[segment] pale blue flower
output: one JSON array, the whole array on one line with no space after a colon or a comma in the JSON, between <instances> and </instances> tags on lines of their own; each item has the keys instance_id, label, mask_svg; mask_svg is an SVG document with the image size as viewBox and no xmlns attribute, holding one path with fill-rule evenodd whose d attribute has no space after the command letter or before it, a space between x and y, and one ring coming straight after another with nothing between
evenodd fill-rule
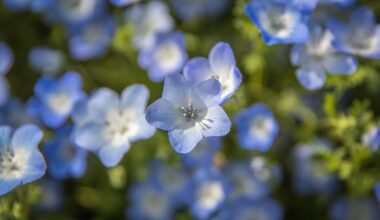
<instances>
[{"instance_id":1,"label":"pale blue flower","mask_svg":"<svg viewBox=\"0 0 380 220\"><path fill-rule=\"evenodd\" d=\"M364 134L363 134L362 138L362 142L366 145L370 147L374 150L377 150L380 146L380 127L375 127L373 128Z\"/></svg>"},{"instance_id":2,"label":"pale blue flower","mask_svg":"<svg viewBox=\"0 0 380 220\"><path fill-rule=\"evenodd\" d=\"M7 74L11 67L13 63L14 57L12 50L10 49L8 45L2 42L0 42L0 76Z\"/></svg>"},{"instance_id":3,"label":"pale blue flower","mask_svg":"<svg viewBox=\"0 0 380 220\"><path fill-rule=\"evenodd\" d=\"M38 149L38 145L41 140L43 135L39 128L33 125L24 125L14 131L13 136L11 133L12 131L10 127L6 126L0 126L0 195L4 195L16 187L36 180L40 178L45 174L46 166L45 160Z\"/></svg>"},{"instance_id":4,"label":"pale blue flower","mask_svg":"<svg viewBox=\"0 0 380 220\"><path fill-rule=\"evenodd\" d=\"M229 99L236 91L239 87L242 81L242 76L239 70L236 66L236 61L232 50L229 44L223 42L219 42L210 51L208 59L201 57L194 58L188 61L183 71L185 76L189 79L194 83L199 83L208 79L217 79L220 83L222 87L222 91L221 100L222 103Z\"/></svg>"},{"instance_id":5,"label":"pale blue flower","mask_svg":"<svg viewBox=\"0 0 380 220\"><path fill-rule=\"evenodd\" d=\"M322 4L320 5L327 4L334 4L340 7L346 7L350 6L354 3L355 3L356 0L318 0L318 4Z\"/></svg>"},{"instance_id":6,"label":"pale blue flower","mask_svg":"<svg viewBox=\"0 0 380 220\"><path fill-rule=\"evenodd\" d=\"M155 131L154 127L148 124L145 118L145 109L147 101L149 97L149 91L144 85L134 84L124 89L122 93L121 97L113 91L107 88L100 88L91 96L87 102L87 113L88 117L85 122L76 123L76 127L74 130L74 141L80 147L95 152L101 161L105 166L110 167L117 165L122 159L124 155L130 148L131 143L142 139L146 139L152 136Z\"/></svg>"},{"instance_id":7,"label":"pale blue flower","mask_svg":"<svg viewBox=\"0 0 380 220\"><path fill-rule=\"evenodd\" d=\"M216 79L210 79L195 85L181 74L171 74L165 78L163 93L161 99L157 100L148 107L146 115L147 121L154 126L163 130L168 131L170 143L175 150L179 153L187 153L194 149L199 141L206 137L223 136L230 132L231 122L223 109L219 104L221 100L221 85Z\"/></svg>"},{"instance_id":8,"label":"pale blue flower","mask_svg":"<svg viewBox=\"0 0 380 220\"><path fill-rule=\"evenodd\" d=\"M29 64L34 71L41 73L51 74L55 74L59 72L62 68L64 59L63 54L61 51L50 48L46 46L37 46L32 48L29 54L28 61L29 59Z\"/></svg>"}]
</instances>

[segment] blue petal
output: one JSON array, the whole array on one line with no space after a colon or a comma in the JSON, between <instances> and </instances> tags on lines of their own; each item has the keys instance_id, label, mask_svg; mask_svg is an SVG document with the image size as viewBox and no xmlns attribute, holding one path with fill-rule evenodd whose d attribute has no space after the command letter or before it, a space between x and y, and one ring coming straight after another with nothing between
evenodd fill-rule
<instances>
[{"instance_id":1,"label":"blue petal","mask_svg":"<svg viewBox=\"0 0 380 220\"><path fill-rule=\"evenodd\" d=\"M221 75L227 75L231 72L232 72L236 65L236 63L234 55L232 50L229 44L222 42L218 42L211 50L209 56L209 60L211 68L216 74Z\"/></svg>"},{"instance_id":2,"label":"blue petal","mask_svg":"<svg viewBox=\"0 0 380 220\"><path fill-rule=\"evenodd\" d=\"M0 75L4 75L8 72L11 67L13 63L14 56L10 48L4 43L0 42Z\"/></svg>"},{"instance_id":3,"label":"blue petal","mask_svg":"<svg viewBox=\"0 0 380 220\"><path fill-rule=\"evenodd\" d=\"M201 98L206 105L206 106L210 107L218 105L221 101L221 94L222 90L221 85L219 81L214 79L211 79L204 81L197 84L194 88L195 93Z\"/></svg>"},{"instance_id":4,"label":"blue petal","mask_svg":"<svg viewBox=\"0 0 380 220\"><path fill-rule=\"evenodd\" d=\"M8 99L9 97L9 86L8 82L4 77L0 76L0 106L4 104Z\"/></svg>"},{"instance_id":5,"label":"blue petal","mask_svg":"<svg viewBox=\"0 0 380 220\"><path fill-rule=\"evenodd\" d=\"M180 110L175 107L172 103L165 99L158 99L147 108L146 115L146 119L148 123L154 126L163 130L171 130L179 126L181 122L180 120L182 116Z\"/></svg>"},{"instance_id":6,"label":"blue petal","mask_svg":"<svg viewBox=\"0 0 380 220\"><path fill-rule=\"evenodd\" d=\"M138 112L145 112L146 105L149 97L149 92L148 88L144 85L140 84L135 84L128 87L122 92L121 99L121 106L123 109L126 108L131 108L134 110Z\"/></svg>"},{"instance_id":7,"label":"blue petal","mask_svg":"<svg viewBox=\"0 0 380 220\"><path fill-rule=\"evenodd\" d=\"M12 190L17 186L20 185L20 180L10 179L4 179L0 178L0 196L1 196L7 193Z\"/></svg>"},{"instance_id":8,"label":"blue petal","mask_svg":"<svg viewBox=\"0 0 380 220\"><path fill-rule=\"evenodd\" d=\"M66 73L59 79L59 86L62 90L72 92L76 92L81 89L82 85L82 81L81 77L77 72L71 71Z\"/></svg>"},{"instance_id":9,"label":"blue petal","mask_svg":"<svg viewBox=\"0 0 380 220\"><path fill-rule=\"evenodd\" d=\"M11 128L8 126L0 126L0 150L5 147L8 147L10 139L11 132Z\"/></svg>"},{"instance_id":10,"label":"blue petal","mask_svg":"<svg viewBox=\"0 0 380 220\"><path fill-rule=\"evenodd\" d=\"M231 126L231 122L227 115L221 106L217 106L216 107L210 108L208 110L204 120L202 121L203 125L201 129L203 136L208 137L214 137L223 136L229 133Z\"/></svg>"},{"instance_id":11,"label":"blue petal","mask_svg":"<svg viewBox=\"0 0 380 220\"><path fill-rule=\"evenodd\" d=\"M171 131L168 133L170 142L175 151L179 153L187 153L193 150L196 146L198 142L202 140L203 137L201 132L197 126L194 126L190 128L185 130L180 129L176 129Z\"/></svg>"},{"instance_id":12,"label":"blue petal","mask_svg":"<svg viewBox=\"0 0 380 220\"><path fill-rule=\"evenodd\" d=\"M330 56L328 57L324 60L324 64L328 72L330 72L334 74L351 74L355 72L357 68L357 61L354 57L346 55L338 55L334 56Z\"/></svg>"},{"instance_id":13,"label":"blue petal","mask_svg":"<svg viewBox=\"0 0 380 220\"><path fill-rule=\"evenodd\" d=\"M139 117L138 122L138 127L139 125L138 131L134 135L130 137L130 141L133 142L138 140L145 139L149 138L154 135L155 131L155 127L148 123L145 117L145 115L140 115L142 116L137 116Z\"/></svg>"},{"instance_id":14,"label":"blue petal","mask_svg":"<svg viewBox=\"0 0 380 220\"><path fill-rule=\"evenodd\" d=\"M13 149L20 149L33 150L37 149L37 147L43 136L43 134L41 130L37 127L36 126L27 124L28 125L24 125L17 129L14 133L11 141L11 145Z\"/></svg>"},{"instance_id":15,"label":"blue petal","mask_svg":"<svg viewBox=\"0 0 380 220\"><path fill-rule=\"evenodd\" d=\"M92 95L88 101L87 106L88 111L94 116L99 118L100 119L104 119L107 115L110 110L115 109L119 109L120 107L119 96L115 92L110 89L106 88L100 88Z\"/></svg>"},{"instance_id":16,"label":"blue petal","mask_svg":"<svg viewBox=\"0 0 380 220\"><path fill-rule=\"evenodd\" d=\"M127 141L127 143L121 146L116 147L114 146L105 146L99 149L98 153L97 154L102 163L107 167L113 167L117 165L122 159L125 153L129 150L130 146L130 145Z\"/></svg>"},{"instance_id":17,"label":"blue petal","mask_svg":"<svg viewBox=\"0 0 380 220\"><path fill-rule=\"evenodd\" d=\"M359 30L363 30L363 28L370 31L374 29L376 25L375 20L375 16L373 12L369 8L363 7L359 7L352 12L350 16L350 24L352 28L359 28Z\"/></svg>"},{"instance_id":18,"label":"blue petal","mask_svg":"<svg viewBox=\"0 0 380 220\"><path fill-rule=\"evenodd\" d=\"M38 100L34 100L36 101L35 104L38 104L39 102L39 113L42 119L46 126L53 128L56 128L64 124L67 118L69 113L63 114L59 114L55 112L51 111L51 110L49 107L45 106L40 102Z\"/></svg>"},{"instance_id":19,"label":"blue petal","mask_svg":"<svg viewBox=\"0 0 380 220\"><path fill-rule=\"evenodd\" d=\"M319 68L300 68L302 69L298 69L296 75L298 80L301 84L304 87L309 90L316 90L322 88L326 80L326 75L324 71Z\"/></svg>"},{"instance_id":20,"label":"blue petal","mask_svg":"<svg viewBox=\"0 0 380 220\"><path fill-rule=\"evenodd\" d=\"M375 39L375 43L373 47L368 53L362 55L365 57L371 59L380 59L380 25L377 25L375 30L375 34L374 39Z\"/></svg>"},{"instance_id":21,"label":"blue petal","mask_svg":"<svg viewBox=\"0 0 380 220\"><path fill-rule=\"evenodd\" d=\"M103 137L103 131L104 125L102 124L91 123L75 128L74 131L73 136L75 144L85 149L90 150L95 150L102 146L106 144L106 142Z\"/></svg>"},{"instance_id":22,"label":"blue petal","mask_svg":"<svg viewBox=\"0 0 380 220\"><path fill-rule=\"evenodd\" d=\"M210 78L211 78L213 72L211 69L208 59L202 57L198 57L192 59L188 61L183 70L183 75L194 83L196 83L204 81Z\"/></svg>"},{"instance_id":23,"label":"blue petal","mask_svg":"<svg viewBox=\"0 0 380 220\"><path fill-rule=\"evenodd\" d=\"M42 98L47 96L50 92L54 90L56 86L56 82L53 77L47 76L41 76L37 82L36 83L34 89L34 93L35 93L37 97Z\"/></svg>"},{"instance_id":24,"label":"blue petal","mask_svg":"<svg viewBox=\"0 0 380 220\"><path fill-rule=\"evenodd\" d=\"M44 158L42 154L38 151L36 152L34 152L30 157L28 163L28 167L26 171L25 170L25 174L22 178L22 184L25 184L36 180L41 178L45 174L46 170L46 163Z\"/></svg>"},{"instance_id":25,"label":"blue petal","mask_svg":"<svg viewBox=\"0 0 380 220\"><path fill-rule=\"evenodd\" d=\"M189 103L191 88L191 82L182 75L178 73L174 73L176 74L171 74L165 78L163 91L162 98L163 98L171 102L176 105L181 106L185 106Z\"/></svg>"}]
</instances>

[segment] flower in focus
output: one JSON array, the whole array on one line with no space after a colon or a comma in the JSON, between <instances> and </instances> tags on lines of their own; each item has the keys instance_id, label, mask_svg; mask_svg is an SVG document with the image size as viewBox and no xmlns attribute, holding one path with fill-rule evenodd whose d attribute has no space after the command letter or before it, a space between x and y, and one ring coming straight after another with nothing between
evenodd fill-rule
<instances>
[{"instance_id":1,"label":"flower in focus","mask_svg":"<svg viewBox=\"0 0 380 220\"><path fill-rule=\"evenodd\" d=\"M148 74L150 79L155 82L161 81L168 75L180 71L186 61L188 56L186 52L185 44L185 40L184 36L182 32L172 32L174 33L157 34L155 44L150 47L145 48L140 51L138 58L139 65L143 68L148 70Z\"/></svg>"},{"instance_id":2,"label":"flower in focus","mask_svg":"<svg viewBox=\"0 0 380 220\"><path fill-rule=\"evenodd\" d=\"M87 163L86 160L87 153L84 149L76 147L72 142L70 138L72 128L68 125L60 128L55 131L55 136L49 140L44 144L43 151L47 161L49 174L54 178L60 180L65 179L70 177L77 178L83 176L86 170Z\"/></svg>"},{"instance_id":3,"label":"flower in focus","mask_svg":"<svg viewBox=\"0 0 380 220\"><path fill-rule=\"evenodd\" d=\"M331 205L329 214L331 220L359 220L357 219L364 220L376 220L380 219L380 214L377 203L370 198L350 199L352 198L340 198Z\"/></svg>"},{"instance_id":4,"label":"flower in focus","mask_svg":"<svg viewBox=\"0 0 380 220\"><path fill-rule=\"evenodd\" d=\"M380 146L380 129L379 127L375 127L373 128L364 134L363 134L362 138L362 142L366 145L370 147L374 150L377 150Z\"/></svg>"},{"instance_id":5,"label":"flower in focus","mask_svg":"<svg viewBox=\"0 0 380 220\"><path fill-rule=\"evenodd\" d=\"M210 79L195 85L181 74L171 74L165 78L162 98L157 100L147 108L146 117L147 121L154 126L163 130L168 131L169 140L173 148L179 153L187 153L191 151L195 148L199 141L206 137L214 137L223 136L230 132L231 123L223 108L219 105L221 98L221 85L216 79Z\"/></svg>"},{"instance_id":6,"label":"flower in focus","mask_svg":"<svg viewBox=\"0 0 380 220\"><path fill-rule=\"evenodd\" d=\"M37 46L32 48L32 49L29 53L29 64L34 71L42 73L50 74L54 74L58 73L61 69L63 65L63 53L58 50L52 49L48 47L44 46Z\"/></svg>"},{"instance_id":7,"label":"flower in focus","mask_svg":"<svg viewBox=\"0 0 380 220\"><path fill-rule=\"evenodd\" d=\"M11 128L7 126L0 126L0 195L4 195L16 187L36 180L40 178L45 174L46 166L45 160L38 149L38 145L41 140L43 135L41 131L35 125L24 125L20 127L11 135Z\"/></svg>"},{"instance_id":8,"label":"flower in focus","mask_svg":"<svg viewBox=\"0 0 380 220\"><path fill-rule=\"evenodd\" d=\"M294 5L289 3L273 0L252 0L245 8L245 12L258 28L259 29L266 44L271 45L280 43L284 44L295 43L303 43L308 37L307 21L309 13L298 8Z\"/></svg>"},{"instance_id":9,"label":"flower in focus","mask_svg":"<svg viewBox=\"0 0 380 220\"><path fill-rule=\"evenodd\" d=\"M242 80L242 76L239 70L236 66L235 58L232 50L229 44L223 42L219 42L210 51L208 59L200 57L189 60L183 70L185 76L189 79L195 84L204 81L208 79L217 79L220 83L222 87L222 91L221 100L222 103L229 99L236 91L239 87Z\"/></svg>"},{"instance_id":10,"label":"flower in focus","mask_svg":"<svg viewBox=\"0 0 380 220\"><path fill-rule=\"evenodd\" d=\"M333 36L329 30L323 30L319 25L312 25L309 30L309 38L305 44L298 44L294 46L291 52L291 61L293 65L300 67L296 74L298 79L302 86L309 90L313 90L321 88L324 84L326 79L326 71L335 74L351 74L357 70L357 60L351 56L337 52L332 46Z\"/></svg>"},{"instance_id":11,"label":"flower in focus","mask_svg":"<svg viewBox=\"0 0 380 220\"><path fill-rule=\"evenodd\" d=\"M82 82L81 78L79 74L75 72L68 72L61 76L58 80L50 76L42 76L37 82L34 88L35 97L30 98L28 105L28 109L31 114L40 117L44 123L46 125L53 128L56 128L62 125L70 115L76 102L80 100L84 95L81 89L82 87Z\"/></svg>"},{"instance_id":12,"label":"flower in focus","mask_svg":"<svg viewBox=\"0 0 380 220\"><path fill-rule=\"evenodd\" d=\"M154 45L155 39L155 35L158 33L163 33L168 32L172 30L174 25L174 21L169 13L169 9L166 4L160 1L152 1L142 5L137 5L126 11L125 15L127 22L131 22L133 25L133 45L138 49L150 48Z\"/></svg>"},{"instance_id":13,"label":"flower in focus","mask_svg":"<svg viewBox=\"0 0 380 220\"><path fill-rule=\"evenodd\" d=\"M337 50L349 54L362 56L366 58L375 59L380 59L380 26L376 24L375 20L375 16L371 10L367 8L362 7L356 9L351 13L349 22L345 23L335 18L331 18L327 23L328 27L334 36L333 45Z\"/></svg>"},{"instance_id":14,"label":"flower in focus","mask_svg":"<svg viewBox=\"0 0 380 220\"><path fill-rule=\"evenodd\" d=\"M109 168L118 164L129 149L132 142L143 139L147 139L153 135L155 131L154 127L148 124L145 118L145 109L147 101L149 97L149 90L143 85L135 84L124 89L120 98L118 94L107 88L100 88L87 100L87 113L88 117L86 121L78 124L74 130L74 141L80 147L95 152L103 164Z\"/></svg>"},{"instance_id":15,"label":"flower in focus","mask_svg":"<svg viewBox=\"0 0 380 220\"><path fill-rule=\"evenodd\" d=\"M238 113L235 118L235 121L237 125L238 133L238 139L241 146L246 149L257 149L264 152L268 150L271 146L279 131L279 126L272 112L265 105L261 104L255 104L243 110Z\"/></svg>"}]
</instances>

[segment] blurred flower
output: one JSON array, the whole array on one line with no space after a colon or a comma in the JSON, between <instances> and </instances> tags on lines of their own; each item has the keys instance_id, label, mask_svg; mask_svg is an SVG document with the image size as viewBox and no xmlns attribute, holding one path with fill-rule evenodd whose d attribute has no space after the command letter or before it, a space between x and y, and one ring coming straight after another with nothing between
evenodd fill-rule
<instances>
[{"instance_id":1,"label":"blurred flower","mask_svg":"<svg viewBox=\"0 0 380 220\"><path fill-rule=\"evenodd\" d=\"M268 150L271 146L279 131L279 127L277 122L269 108L264 105L260 103L261 104L255 104L241 111L236 115L235 120L237 125L238 133L238 139L241 146L246 149L257 149L264 152Z\"/></svg>"},{"instance_id":2,"label":"blurred flower","mask_svg":"<svg viewBox=\"0 0 380 220\"><path fill-rule=\"evenodd\" d=\"M154 133L156 129L147 123L145 117L145 109L147 101L149 97L149 91L144 85L134 84L124 89L120 98L115 92L107 88L100 88L90 97L87 103L87 107L89 118L86 122L77 124L74 133L74 141L79 147L96 152L101 161L105 166L110 167L117 165L129 149L131 143L138 140L150 138Z\"/></svg>"},{"instance_id":3,"label":"blurred flower","mask_svg":"<svg viewBox=\"0 0 380 220\"><path fill-rule=\"evenodd\" d=\"M380 146L380 127L375 127L373 128L364 134L363 134L362 138L362 142L366 145L370 147L374 150L377 150Z\"/></svg>"},{"instance_id":4,"label":"blurred flower","mask_svg":"<svg viewBox=\"0 0 380 220\"><path fill-rule=\"evenodd\" d=\"M267 185L272 188L279 185L282 179L282 172L280 168L277 164L275 164L268 162L265 158L260 156L256 156L251 160L250 164L250 168L253 173L253 174L257 180L263 182Z\"/></svg>"},{"instance_id":5,"label":"blurred flower","mask_svg":"<svg viewBox=\"0 0 380 220\"><path fill-rule=\"evenodd\" d=\"M89 59L101 57L107 52L108 46L112 39L114 33L115 25L112 17L102 17L98 19L91 21L85 24L80 26L76 26L70 30L69 42L69 46L70 54L74 59L81 60L89 60Z\"/></svg>"},{"instance_id":6,"label":"blurred flower","mask_svg":"<svg viewBox=\"0 0 380 220\"><path fill-rule=\"evenodd\" d=\"M0 108L0 124L5 125L7 125L11 127L18 127L24 124L39 124L39 122L36 117L34 117L30 114L27 112L27 108L26 103L22 102L20 99L12 97Z\"/></svg>"},{"instance_id":7,"label":"blurred flower","mask_svg":"<svg viewBox=\"0 0 380 220\"><path fill-rule=\"evenodd\" d=\"M12 50L8 47L8 45L2 42L0 42L0 76L3 76L8 73L13 63L14 57Z\"/></svg>"},{"instance_id":8,"label":"blurred flower","mask_svg":"<svg viewBox=\"0 0 380 220\"><path fill-rule=\"evenodd\" d=\"M309 12L313 10L317 5L318 2L319 4L319 0L275 0L273 1L280 2L287 4L292 5L297 8L305 11L309 11Z\"/></svg>"},{"instance_id":9,"label":"blurred flower","mask_svg":"<svg viewBox=\"0 0 380 220\"><path fill-rule=\"evenodd\" d=\"M45 12L49 10L55 2L55 0L30 0L30 6L32 11L35 12Z\"/></svg>"},{"instance_id":10,"label":"blurred flower","mask_svg":"<svg viewBox=\"0 0 380 220\"><path fill-rule=\"evenodd\" d=\"M111 3L116 6L120 7L129 5L135 3L139 2L141 0L110 0Z\"/></svg>"},{"instance_id":11,"label":"blurred flower","mask_svg":"<svg viewBox=\"0 0 380 220\"><path fill-rule=\"evenodd\" d=\"M356 9L351 13L349 22L345 23L335 18L330 19L327 24L330 30L334 34L333 46L339 51L354 55L357 55L372 59L380 59L380 26L375 24L375 16L371 10L367 8L362 7Z\"/></svg>"},{"instance_id":12,"label":"blurred flower","mask_svg":"<svg viewBox=\"0 0 380 220\"><path fill-rule=\"evenodd\" d=\"M192 20L204 17L210 18L211 17L215 17L226 11L231 2L227 0L220 0L216 1L212 0L170 0L170 4L172 5L174 13L182 20Z\"/></svg>"},{"instance_id":13,"label":"blurred flower","mask_svg":"<svg viewBox=\"0 0 380 220\"><path fill-rule=\"evenodd\" d=\"M215 154L221 146L221 139L218 137L207 137L209 138L205 138L198 143L194 150L186 154L182 154L181 157L182 160L184 165L191 168L204 168L211 167L213 164Z\"/></svg>"},{"instance_id":14,"label":"blurred flower","mask_svg":"<svg viewBox=\"0 0 380 220\"><path fill-rule=\"evenodd\" d=\"M337 186L337 179L335 175L329 172L326 168L324 161L320 161L314 157L318 151L330 151L330 148L326 141L320 140L319 139L307 144L298 145L294 148L293 155L293 187L296 192L300 194L305 195L316 193L321 194L331 194L336 190Z\"/></svg>"},{"instance_id":15,"label":"blurred flower","mask_svg":"<svg viewBox=\"0 0 380 220\"><path fill-rule=\"evenodd\" d=\"M298 66L300 67L297 71L297 77L299 81L306 89L311 90L319 89L324 85L326 78L326 71L327 71L333 74L351 74L357 70L357 61L354 57L347 55L338 53L331 45L333 38L333 36L329 30L323 30L319 25L311 25L309 31L309 40L304 44L298 44L293 47L291 53L291 61L294 66Z\"/></svg>"},{"instance_id":16,"label":"blurred flower","mask_svg":"<svg viewBox=\"0 0 380 220\"><path fill-rule=\"evenodd\" d=\"M260 31L266 44L271 45L280 43L284 44L295 43L303 43L308 37L308 31L306 22L309 15L310 14L289 3L281 2L274 0L253 0L245 6L245 11L249 18L253 21Z\"/></svg>"},{"instance_id":17,"label":"blurred flower","mask_svg":"<svg viewBox=\"0 0 380 220\"><path fill-rule=\"evenodd\" d=\"M232 50L229 44L222 42L218 42L210 51L208 59L201 57L194 58L188 61L183 71L185 76L189 79L195 84L206 80L211 78L216 79L220 82L222 86L222 90L221 101L222 103L229 99L236 91L239 87L242 80L242 76L239 70L236 66L235 58Z\"/></svg>"},{"instance_id":18,"label":"blurred flower","mask_svg":"<svg viewBox=\"0 0 380 220\"><path fill-rule=\"evenodd\" d=\"M34 71L42 73L50 74L54 74L58 73L61 69L63 65L63 54L61 51L49 48L50 47L42 46L34 46L29 53L29 64Z\"/></svg>"},{"instance_id":19,"label":"blurred flower","mask_svg":"<svg viewBox=\"0 0 380 220\"><path fill-rule=\"evenodd\" d=\"M31 97L28 104L28 110L32 115L39 116L46 125L53 128L56 128L62 125L70 115L76 102L80 100L84 95L81 89L82 85L82 81L80 75L77 73L72 71L66 73L58 79L56 79L50 76L42 76L37 82L34 88L35 96Z\"/></svg>"},{"instance_id":20,"label":"blurred flower","mask_svg":"<svg viewBox=\"0 0 380 220\"><path fill-rule=\"evenodd\" d=\"M166 4L160 1L152 1L145 4L141 4L134 6L130 9L126 11L125 16L127 21L132 23L133 27L133 45L138 49L150 48L154 45L155 39L155 35L158 33L163 33L171 31L174 25L174 19L170 16L168 6L167 8Z\"/></svg>"},{"instance_id":21,"label":"blurred flower","mask_svg":"<svg viewBox=\"0 0 380 220\"><path fill-rule=\"evenodd\" d=\"M165 78L163 93L161 99L157 100L147 108L146 117L149 123L158 128L169 132L169 139L172 146L178 153L187 153L193 150L199 142L205 137L224 136L229 132L231 126L231 122L221 106L219 106L221 95L221 85L216 79L210 79L194 85L186 78L180 74L171 74Z\"/></svg>"},{"instance_id":22,"label":"blurred flower","mask_svg":"<svg viewBox=\"0 0 380 220\"><path fill-rule=\"evenodd\" d=\"M139 65L143 68L148 70L149 77L152 81L157 82L161 81L168 75L177 72L181 70L188 57L185 46L185 40L184 36L182 32L172 32L174 33L157 34L155 44L150 47L143 48L140 52L138 58Z\"/></svg>"},{"instance_id":23,"label":"blurred flower","mask_svg":"<svg viewBox=\"0 0 380 220\"><path fill-rule=\"evenodd\" d=\"M169 194L150 182L145 181L137 183L131 186L128 192L128 198L130 206L128 208L126 212L128 219L133 219L156 220L165 220L172 219L174 211L173 204L170 199Z\"/></svg>"},{"instance_id":24,"label":"blurred flower","mask_svg":"<svg viewBox=\"0 0 380 220\"><path fill-rule=\"evenodd\" d=\"M18 12L23 11L25 11L29 9L31 0L3 0L3 3L5 7L9 10Z\"/></svg>"},{"instance_id":25,"label":"blurred flower","mask_svg":"<svg viewBox=\"0 0 380 220\"><path fill-rule=\"evenodd\" d=\"M251 220L255 219L264 220L279 220L283 219L283 210L280 204L276 201L271 199L267 199L262 201L255 201L244 199L242 199L232 204L230 204L217 215L216 220L232 220L230 219L239 220Z\"/></svg>"},{"instance_id":26,"label":"blurred flower","mask_svg":"<svg viewBox=\"0 0 380 220\"><path fill-rule=\"evenodd\" d=\"M341 7L347 7L352 5L356 0L318 0L318 4L334 4Z\"/></svg>"},{"instance_id":27,"label":"blurred flower","mask_svg":"<svg viewBox=\"0 0 380 220\"><path fill-rule=\"evenodd\" d=\"M19 185L22 185L36 180L40 178L44 175L46 168L46 164L44 159L37 146L41 140L43 135L38 127L31 125L24 125L18 128L11 137L11 128L7 126L0 126L0 181L1 185L0 190L0 195L4 195Z\"/></svg>"},{"instance_id":28,"label":"blurred flower","mask_svg":"<svg viewBox=\"0 0 380 220\"><path fill-rule=\"evenodd\" d=\"M353 199L345 198L341 198L331 205L330 210L330 216L331 220L376 220L380 219L380 214L378 206L373 200L369 198Z\"/></svg>"},{"instance_id":29,"label":"blurred flower","mask_svg":"<svg viewBox=\"0 0 380 220\"><path fill-rule=\"evenodd\" d=\"M194 192L194 199L191 205L191 213L198 219L209 219L210 216L223 205L227 196L227 186L225 180L221 174L217 170L203 169L194 174L194 187L193 185Z\"/></svg>"},{"instance_id":30,"label":"blurred flower","mask_svg":"<svg viewBox=\"0 0 380 220\"><path fill-rule=\"evenodd\" d=\"M70 138L71 133L72 129L70 125L66 125L54 131L55 132L54 137L47 141L44 145L43 151L47 161L49 174L54 178L60 180L65 179L70 177L77 178L82 177L86 171L87 163L86 159L87 153L85 150L77 147L73 144Z\"/></svg>"},{"instance_id":31,"label":"blurred flower","mask_svg":"<svg viewBox=\"0 0 380 220\"><path fill-rule=\"evenodd\" d=\"M0 75L0 106L4 105L7 101L8 100L10 91L8 82L5 77L4 77Z\"/></svg>"}]
</instances>

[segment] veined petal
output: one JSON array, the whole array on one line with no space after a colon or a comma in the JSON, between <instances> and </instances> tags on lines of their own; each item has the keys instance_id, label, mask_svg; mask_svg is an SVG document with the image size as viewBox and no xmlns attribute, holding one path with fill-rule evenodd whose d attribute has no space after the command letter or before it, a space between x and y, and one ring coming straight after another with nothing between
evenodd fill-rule
<instances>
[{"instance_id":1,"label":"veined petal","mask_svg":"<svg viewBox=\"0 0 380 220\"><path fill-rule=\"evenodd\" d=\"M113 167L117 165L122 159L125 154L129 149L130 147L130 143L128 142L124 144L124 145L116 147L114 146L105 146L99 149L98 153L99 158L103 164L104 165L107 167Z\"/></svg>"},{"instance_id":2,"label":"veined petal","mask_svg":"<svg viewBox=\"0 0 380 220\"><path fill-rule=\"evenodd\" d=\"M138 112L145 112L146 105L149 97L149 92L148 88L144 85L140 84L135 84L128 87L122 92L121 101L121 106L123 109L128 108L132 108Z\"/></svg>"},{"instance_id":3,"label":"veined petal","mask_svg":"<svg viewBox=\"0 0 380 220\"><path fill-rule=\"evenodd\" d=\"M148 107L146 113L146 119L148 123L154 126L163 130L171 130L175 128L180 125L181 121L181 111L175 107L172 103L167 100L162 98L157 100Z\"/></svg>"},{"instance_id":4,"label":"veined petal","mask_svg":"<svg viewBox=\"0 0 380 220\"><path fill-rule=\"evenodd\" d=\"M309 68L302 68L298 69L296 75L298 80L301 84L304 87L309 90L316 90L322 88L326 80L326 75L324 71L319 68L313 68L307 67Z\"/></svg>"},{"instance_id":5,"label":"veined petal","mask_svg":"<svg viewBox=\"0 0 380 220\"><path fill-rule=\"evenodd\" d=\"M14 133L11 141L11 145L13 149L20 149L22 148L27 150L31 150L36 149L43 136L43 134L41 130L37 127L33 125L24 125L19 128Z\"/></svg>"},{"instance_id":6,"label":"veined petal","mask_svg":"<svg viewBox=\"0 0 380 220\"><path fill-rule=\"evenodd\" d=\"M93 115L102 119L106 117L107 113L112 109L119 109L120 105L119 100L119 96L115 92L110 89L106 88L100 88L94 93L88 101L87 106L88 111Z\"/></svg>"},{"instance_id":7,"label":"veined petal","mask_svg":"<svg viewBox=\"0 0 380 220\"><path fill-rule=\"evenodd\" d=\"M219 106L215 106L217 107L209 108L206 117L202 120L201 125L201 129L203 136L208 137L224 136L225 135L229 133L231 126L231 122L227 115L223 109L223 108Z\"/></svg>"},{"instance_id":8,"label":"veined petal","mask_svg":"<svg viewBox=\"0 0 380 220\"><path fill-rule=\"evenodd\" d=\"M194 88L194 92L202 99L205 104L209 107L217 105L221 102L221 94L222 90L221 85L219 81L215 79L210 79L205 81L204 81L197 84Z\"/></svg>"},{"instance_id":9,"label":"veined petal","mask_svg":"<svg viewBox=\"0 0 380 220\"><path fill-rule=\"evenodd\" d=\"M179 129L175 129L171 131L168 133L170 142L175 151L179 153L187 153L193 150L196 146L198 142L202 140L202 134L199 127L198 126L194 126L185 130Z\"/></svg>"},{"instance_id":10,"label":"veined petal","mask_svg":"<svg viewBox=\"0 0 380 220\"><path fill-rule=\"evenodd\" d=\"M192 59L188 61L183 70L183 72L184 76L194 83L198 83L206 80L211 78L213 73L210 66L208 59L202 57L198 57Z\"/></svg>"},{"instance_id":11,"label":"veined petal","mask_svg":"<svg viewBox=\"0 0 380 220\"><path fill-rule=\"evenodd\" d=\"M214 46L211 50L209 56L209 60L211 68L213 72L220 76L221 75L229 75L233 70L236 65L236 63L234 55L232 50L228 43L220 42Z\"/></svg>"},{"instance_id":12,"label":"veined petal","mask_svg":"<svg viewBox=\"0 0 380 220\"><path fill-rule=\"evenodd\" d=\"M10 139L11 132L11 128L8 126L0 126L0 149L7 147L8 147Z\"/></svg>"},{"instance_id":13,"label":"veined petal","mask_svg":"<svg viewBox=\"0 0 380 220\"><path fill-rule=\"evenodd\" d=\"M330 72L334 74L351 74L355 72L357 68L357 61L354 57L346 55L336 55L334 56L329 56L324 60L324 64L328 72Z\"/></svg>"},{"instance_id":14,"label":"veined petal","mask_svg":"<svg viewBox=\"0 0 380 220\"><path fill-rule=\"evenodd\" d=\"M170 101L174 104L180 106L185 106L189 103L191 88L191 82L182 75L178 73L174 73L167 76L164 81L164 85L162 97L163 98Z\"/></svg>"}]
</instances>

